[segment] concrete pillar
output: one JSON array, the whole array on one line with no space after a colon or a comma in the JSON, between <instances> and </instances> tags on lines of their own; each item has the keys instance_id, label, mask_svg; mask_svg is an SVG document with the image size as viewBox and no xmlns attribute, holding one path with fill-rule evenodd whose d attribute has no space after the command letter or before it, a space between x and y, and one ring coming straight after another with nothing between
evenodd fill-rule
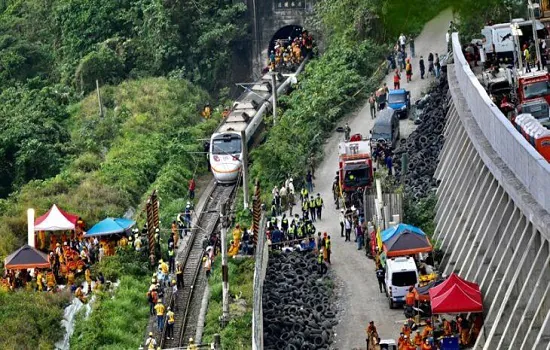
<instances>
[{"instance_id":1,"label":"concrete pillar","mask_svg":"<svg viewBox=\"0 0 550 350\"><path fill-rule=\"evenodd\" d=\"M458 174L463 172L459 171L467 165L467 155L469 151L469 145L471 148L471 143L467 141L467 139L463 138L461 145L458 155L455 165L455 169L448 169L453 172L443 183L442 181L444 187L441 193L438 193L438 203L441 202L441 207L436 210L441 213L441 218L436 218L437 223L436 225L435 232L439 232L445 228L445 224L448 222L449 218L454 212L454 206L458 196L461 192L461 188L465 178L460 178ZM445 246L445 239L449 233L443 232L443 241L442 246ZM441 220L443 217L443 223Z\"/></svg>"},{"instance_id":2,"label":"concrete pillar","mask_svg":"<svg viewBox=\"0 0 550 350\"><path fill-rule=\"evenodd\" d=\"M471 280L475 280L475 272L477 269L478 265L482 263L482 258L485 251L483 248L487 245L491 245L496 234L496 232L486 230L486 226L490 220L491 215L497 210L498 204L501 200L503 193L498 191L499 187L498 182L493 178L490 189L490 191L485 198L478 210L476 221L478 224L476 230L481 232L481 236L479 241L476 241L477 245L472 246L467 258L464 262L463 273L462 277Z\"/></svg>"},{"instance_id":3,"label":"concrete pillar","mask_svg":"<svg viewBox=\"0 0 550 350\"><path fill-rule=\"evenodd\" d=\"M452 140L455 135L456 137L456 131L460 126L460 122L456 108L452 105L448 113L447 121L444 128L443 134L445 138L445 142L441 151L439 155L439 164L434 174L434 178L441 179L441 172L443 171L445 163L448 162L448 155L454 151L451 146Z\"/></svg>"},{"instance_id":4,"label":"concrete pillar","mask_svg":"<svg viewBox=\"0 0 550 350\"><path fill-rule=\"evenodd\" d=\"M491 304L485 320L486 324L490 329L484 348L488 350L495 347L501 349L498 345L502 339L503 331L505 327L505 320L510 319L519 320L519 315L515 314L510 314L512 303L518 296L515 286L519 281L520 273L530 254L535 241L535 235L530 234L527 226L523 228L519 227L517 228L523 232L518 236L512 233L511 236L520 238L515 243L514 251L511 257L509 253L502 254L497 270L493 277L489 291L497 288L493 286L498 284L498 288ZM498 277L505 266L505 270L502 273L502 278L499 284ZM508 251L513 249L511 246ZM509 241L516 241L513 239Z\"/></svg>"},{"instance_id":5,"label":"concrete pillar","mask_svg":"<svg viewBox=\"0 0 550 350\"><path fill-rule=\"evenodd\" d=\"M450 249L445 249L443 259L447 262L451 262L450 257L459 247L460 242L464 242L465 238L463 235L464 231L464 227L458 224L460 219L468 208L465 205L472 193L475 189L473 188L476 178L479 178L479 164L481 160L477 155L477 153L473 146L470 144L469 151L466 160L466 164L461 170L457 169L457 173L460 171L459 177L461 184L461 191L457 193L457 200L453 212L444 223L443 230L452 233L449 238L446 245ZM446 262L445 264L449 269L449 266Z\"/></svg>"},{"instance_id":6,"label":"concrete pillar","mask_svg":"<svg viewBox=\"0 0 550 350\"><path fill-rule=\"evenodd\" d=\"M32 247L35 247L35 239L34 222L35 212L33 208L29 208L27 211L27 221L28 241L28 245Z\"/></svg>"},{"instance_id":7,"label":"concrete pillar","mask_svg":"<svg viewBox=\"0 0 550 350\"><path fill-rule=\"evenodd\" d=\"M492 244L486 247L486 251L483 258L481 266L478 267L476 277L481 289L484 290L484 301L488 302L492 302L492 297L490 294L494 279L500 273L499 268L504 256L509 253L509 250L514 242L511 232L517 233L519 229L523 229L524 225L521 225L519 220L514 221L512 224L510 219L504 231L496 233L497 244ZM514 203L506 198L508 205L508 211ZM502 216L496 220L500 223ZM506 192L502 191L503 195ZM493 216L496 217L497 213Z\"/></svg>"},{"instance_id":8,"label":"concrete pillar","mask_svg":"<svg viewBox=\"0 0 550 350\"><path fill-rule=\"evenodd\" d=\"M463 261L468 251L476 241L476 235L472 232L475 225L473 222L476 215L479 212L480 204L490 184L490 175L480 159L481 169L476 173L479 174L473 186L466 204L466 209L460 218L457 226L463 231L459 245L454 249L449 262L454 263L453 270L458 273L461 266L463 266Z\"/></svg>"},{"instance_id":9,"label":"concrete pillar","mask_svg":"<svg viewBox=\"0 0 550 350\"><path fill-rule=\"evenodd\" d=\"M540 235L537 235L534 247L538 247L535 254L532 255L523 266L520 276L524 277L521 287L510 314L513 315L518 315L519 321L509 316L507 323L504 327L503 334L499 347L503 349L513 350L519 348L520 344L518 334L525 334L529 323L525 318L525 314L530 308L532 304L533 291L536 288L535 283L540 276L542 271L541 267L547 265L550 261L550 255L548 255L548 241L541 242Z\"/></svg>"}]
</instances>

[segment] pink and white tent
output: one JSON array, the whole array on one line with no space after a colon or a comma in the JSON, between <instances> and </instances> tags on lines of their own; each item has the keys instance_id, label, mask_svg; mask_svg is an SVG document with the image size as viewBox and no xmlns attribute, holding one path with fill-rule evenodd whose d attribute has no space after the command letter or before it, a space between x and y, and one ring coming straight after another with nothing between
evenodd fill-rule
<instances>
[{"instance_id":1,"label":"pink and white tent","mask_svg":"<svg viewBox=\"0 0 550 350\"><path fill-rule=\"evenodd\" d=\"M75 229L75 225L79 217L78 215L71 214L64 211L60 209L54 204L49 211L45 214L39 217L35 220L34 231L54 231L73 230Z\"/></svg>"}]
</instances>

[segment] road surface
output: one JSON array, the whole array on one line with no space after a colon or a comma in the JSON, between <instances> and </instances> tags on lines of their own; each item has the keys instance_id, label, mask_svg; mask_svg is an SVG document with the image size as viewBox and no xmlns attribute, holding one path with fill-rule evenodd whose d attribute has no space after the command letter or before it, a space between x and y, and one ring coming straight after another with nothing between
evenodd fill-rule
<instances>
[{"instance_id":1,"label":"road surface","mask_svg":"<svg viewBox=\"0 0 550 350\"><path fill-rule=\"evenodd\" d=\"M316 177L314 194L320 193L325 200L324 220L315 223L318 231L327 232L332 236L332 251L331 259L333 263L330 267L336 280L340 322L335 331L335 343L331 346L335 350L366 349L366 337L365 328L368 322L373 320L377 327L380 337L397 339L404 317L402 309L390 310L385 295L379 292L378 285L374 271L374 261L366 258L364 250L358 251L355 242L344 242L339 233L340 228L337 216L338 212L332 202L332 185L338 162L337 146L344 136L340 133L334 133L324 146L324 159L315 172ZM433 78L421 80L418 67L418 58L423 54L427 69L427 57L429 52L444 54L446 50L445 34L452 19L452 10L446 10L426 24L421 34L415 39L416 57L412 59L413 71L413 81L407 84L403 73L401 87L411 91L411 102L415 101L427 91ZM373 125L370 113L369 103L365 103L363 106L343 120L341 126L347 121L351 128L352 134L357 133L368 135ZM401 137L407 137L414 129L414 124L408 120L402 120L400 125ZM388 86L393 88L393 74L389 73L385 80Z\"/></svg>"}]
</instances>

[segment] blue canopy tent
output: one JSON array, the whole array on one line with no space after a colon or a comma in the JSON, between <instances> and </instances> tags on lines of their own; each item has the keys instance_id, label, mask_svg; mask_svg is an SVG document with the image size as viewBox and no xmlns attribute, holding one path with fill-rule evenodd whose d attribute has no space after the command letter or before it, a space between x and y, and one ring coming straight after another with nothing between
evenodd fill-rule
<instances>
[{"instance_id":1,"label":"blue canopy tent","mask_svg":"<svg viewBox=\"0 0 550 350\"><path fill-rule=\"evenodd\" d=\"M107 218L94 225L91 229L87 231L84 237L97 236L109 235L123 233L135 224L136 222L128 219L120 218Z\"/></svg>"},{"instance_id":2,"label":"blue canopy tent","mask_svg":"<svg viewBox=\"0 0 550 350\"><path fill-rule=\"evenodd\" d=\"M381 236L382 242L386 242L394 236L406 232L414 233L425 236L425 234L420 228L410 225L401 223L401 224L396 225L389 228L383 231L382 230Z\"/></svg>"}]
</instances>

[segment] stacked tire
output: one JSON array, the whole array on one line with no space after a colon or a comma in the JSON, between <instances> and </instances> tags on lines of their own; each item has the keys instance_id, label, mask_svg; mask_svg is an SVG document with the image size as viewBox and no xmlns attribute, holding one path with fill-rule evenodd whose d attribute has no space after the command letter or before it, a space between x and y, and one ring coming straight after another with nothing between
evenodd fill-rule
<instances>
[{"instance_id":1,"label":"stacked tire","mask_svg":"<svg viewBox=\"0 0 550 350\"><path fill-rule=\"evenodd\" d=\"M407 139L402 139L395 152L395 174L398 181L404 176L405 192L416 201L427 196L435 188L439 185L439 181L433 177L439 161L439 155L446 139L443 134L450 102L449 89L446 74L442 74L432 87L427 95L416 103L416 111L418 128L411 133ZM408 170L406 174L401 174L402 153L408 153Z\"/></svg>"},{"instance_id":2,"label":"stacked tire","mask_svg":"<svg viewBox=\"0 0 550 350\"><path fill-rule=\"evenodd\" d=\"M329 349L332 342L333 327L337 324L335 312L331 302L332 290L327 284L328 278L320 275L318 265L314 254L297 252L288 253L272 252L270 257L264 284L263 297L263 312L264 348L268 350Z\"/></svg>"}]
</instances>

